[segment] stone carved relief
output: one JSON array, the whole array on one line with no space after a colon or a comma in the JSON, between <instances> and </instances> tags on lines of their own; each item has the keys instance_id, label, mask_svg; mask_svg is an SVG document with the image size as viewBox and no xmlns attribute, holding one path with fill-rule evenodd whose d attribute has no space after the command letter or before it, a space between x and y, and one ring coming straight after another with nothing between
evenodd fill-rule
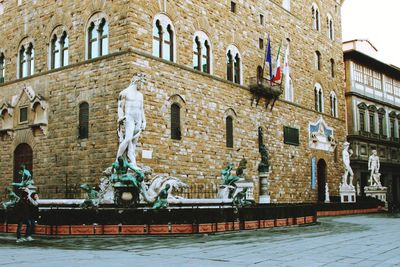
<instances>
[{"instance_id":1,"label":"stone carved relief","mask_svg":"<svg viewBox=\"0 0 400 267\"><path fill-rule=\"evenodd\" d=\"M333 152L335 148L337 143L334 136L333 131L333 129L327 125L327 124L321 116L319 120L317 122L313 123L309 123L309 144L310 148L315 149Z\"/></svg>"}]
</instances>

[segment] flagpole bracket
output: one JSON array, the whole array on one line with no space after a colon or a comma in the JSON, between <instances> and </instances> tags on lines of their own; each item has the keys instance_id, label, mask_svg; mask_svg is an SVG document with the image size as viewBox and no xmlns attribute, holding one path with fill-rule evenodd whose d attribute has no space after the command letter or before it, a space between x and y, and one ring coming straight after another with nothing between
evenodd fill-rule
<instances>
[{"instance_id":1,"label":"flagpole bracket","mask_svg":"<svg viewBox=\"0 0 400 267\"><path fill-rule=\"evenodd\" d=\"M275 103L275 102L280 96L283 92L282 90L281 83L277 83L268 79L264 78L257 77L254 77L250 78L250 84L249 88L252 95L251 102L252 107L255 101L255 106L258 106L260 100L263 99L265 100L265 105L267 109L272 100L271 108L271 112L273 108Z\"/></svg>"}]
</instances>

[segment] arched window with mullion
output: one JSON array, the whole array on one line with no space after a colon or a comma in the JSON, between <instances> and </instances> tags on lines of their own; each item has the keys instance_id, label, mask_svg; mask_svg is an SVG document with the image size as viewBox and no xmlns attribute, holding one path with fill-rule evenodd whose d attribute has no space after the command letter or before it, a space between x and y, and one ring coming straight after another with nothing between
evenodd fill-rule
<instances>
[{"instance_id":1,"label":"arched window with mullion","mask_svg":"<svg viewBox=\"0 0 400 267\"><path fill-rule=\"evenodd\" d=\"M227 56L227 80L229 81L233 81L233 58L231 52L232 51L228 51Z\"/></svg>"},{"instance_id":2,"label":"arched window with mullion","mask_svg":"<svg viewBox=\"0 0 400 267\"><path fill-rule=\"evenodd\" d=\"M99 55L101 56L109 54L108 53L109 39L109 31L108 22L103 18L100 23L98 31L99 39Z\"/></svg>"},{"instance_id":3,"label":"arched window with mullion","mask_svg":"<svg viewBox=\"0 0 400 267\"><path fill-rule=\"evenodd\" d=\"M201 44L198 37L196 37L193 46L193 66L195 70L201 70L201 66L200 68L201 62L201 57L202 59L201 52L202 54Z\"/></svg>"},{"instance_id":4,"label":"arched window with mullion","mask_svg":"<svg viewBox=\"0 0 400 267\"><path fill-rule=\"evenodd\" d=\"M157 20L153 28L153 56L159 57L162 58L162 41L163 43L162 36L163 38L162 32L162 28L159 20Z\"/></svg>"},{"instance_id":5,"label":"arched window with mullion","mask_svg":"<svg viewBox=\"0 0 400 267\"><path fill-rule=\"evenodd\" d=\"M95 26L94 22L91 22L89 27L88 30L88 57L89 59L93 58L98 57L98 33Z\"/></svg>"}]
</instances>

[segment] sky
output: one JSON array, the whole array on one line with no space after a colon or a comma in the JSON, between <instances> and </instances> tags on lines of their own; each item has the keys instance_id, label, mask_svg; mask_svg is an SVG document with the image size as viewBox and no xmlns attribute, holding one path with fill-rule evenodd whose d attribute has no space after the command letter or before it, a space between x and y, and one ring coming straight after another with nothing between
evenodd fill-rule
<instances>
[{"instance_id":1,"label":"sky","mask_svg":"<svg viewBox=\"0 0 400 267\"><path fill-rule=\"evenodd\" d=\"M378 50L378 56L381 61L400 67L400 0L345 0L342 6L342 40L345 41L356 39L368 39Z\"/></svg>"}]
</instances>

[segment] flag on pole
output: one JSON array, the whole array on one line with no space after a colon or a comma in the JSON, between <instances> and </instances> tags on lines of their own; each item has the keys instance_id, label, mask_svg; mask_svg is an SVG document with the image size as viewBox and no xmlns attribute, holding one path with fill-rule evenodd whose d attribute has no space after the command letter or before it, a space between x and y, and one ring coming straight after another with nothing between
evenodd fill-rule
<instances>
[{"instance_id":1,"label":"flag on pole","mask_svg":"<svg viewBox=\"0 0 400 267\"><path fill-rule=\"evenodd\" d=\"M271 49L270 38L268 35L268 43L266 51L265 60L265 64L268 64L269 68L269 79L273 78L272 77L272 58Z\"/></svg>"},{"instance_id":2,"label":"flag on pole","mask_svg":"<svg viewBox=\"0 0 400 267\"><path fill-rule=\"evenodd\" d=\"M293 101L293 93L290 87L290 71L288 59L289 59L289 46L288 44L285 53L284 60L283 73L285 76L285 92L286 100Z\"/></svg>"},{"instance_id":3,"label":"flag on pole","mask_svg":"<svg viewBox=\"0 0 400 267\"><path fill-rule=\"evenodd\" d=\"M273 77L272 81L279 81L281 78L281 69L280 60L281 62L280 57L280 51L282 43L281 41L280 47L279 45L278 51L276 63Z\"/></svg>"}]
</instances>

